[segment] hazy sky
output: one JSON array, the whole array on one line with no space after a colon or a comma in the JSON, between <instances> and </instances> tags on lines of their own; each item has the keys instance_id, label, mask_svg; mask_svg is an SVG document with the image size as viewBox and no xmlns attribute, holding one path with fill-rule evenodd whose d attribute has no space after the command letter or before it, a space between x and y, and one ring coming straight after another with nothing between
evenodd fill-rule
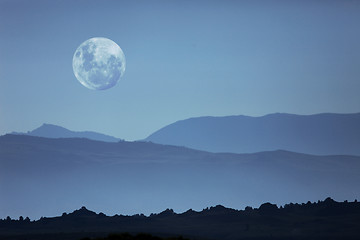
<instances>
[{"instance_id":1,"label":"hazy sky","mask_svg":"<svg viewBox=\"0 0 360 240\"><path fill-rule=\"evenodd\" d=\"M198 116L248 115L257 116L278 112L309 114L328 112L343 113L360 112L360 1L288 1L255 0L243 1L149 0L137 1L54 1L0 0L0 134L15 131L27 131L38 127L43 123L53 123L76 131L91 130L130 140L142 139L162 127L175 121ZM106 37L116 42L124 51L127 61L126 72L116 87L103 91L89 90L80 84L74 76L72 68L72 57L77 47L90 37Z\"/></svg>"}]
</instances>

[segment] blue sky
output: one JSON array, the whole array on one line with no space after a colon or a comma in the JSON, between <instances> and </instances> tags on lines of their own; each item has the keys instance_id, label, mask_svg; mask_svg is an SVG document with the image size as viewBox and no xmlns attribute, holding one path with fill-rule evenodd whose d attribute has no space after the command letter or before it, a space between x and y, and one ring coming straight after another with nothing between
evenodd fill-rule
<instances>
[{"instance_id":1,"label":"blue sky","mask_svg":"<svg viewBox=\"0 0 360 240\"><path fill-rule=\"evenodd\" d=\"M175 121L198 116L248 115L257 116L278 112L301 114L311 114L327 112L342 113L360 112L360 1L276 1L272 0L262 1L192 1L188 0L118 1L42 1L0 0L0 134L15 131L27 131L38 127L43 123L57 124L76 131L91 130L130 140L142 139L162 127ZM124 76L115 87L104 91L89 90L81 85L74 76L72 68L72 57L77 47L90 37L105 37L113 40L123 49L128 63Z\"/></svg>"}]
</instances>

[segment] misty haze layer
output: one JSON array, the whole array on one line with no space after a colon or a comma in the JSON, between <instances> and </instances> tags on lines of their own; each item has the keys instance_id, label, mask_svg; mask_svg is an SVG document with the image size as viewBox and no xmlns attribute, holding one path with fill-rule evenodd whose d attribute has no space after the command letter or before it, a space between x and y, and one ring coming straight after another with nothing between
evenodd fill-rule
<instances>
[{"instance_id":1,"label":"misty haze layer","mask_svg":"<svg viewBox=\"0 0 360 240\"><path fill-rule=\"evenodd\" d=\"M54 216L84 206L99 212L110 214L120 213L126 214L159 212L167 208L173 208L177 213L191 208L197 210L220 204L234 208L241 209L248 205L256 207L267 201L279 204L294 202L316 201L330 196L337 200L352 200L360 197L357 184L360 180L360 157L348 156L315 156L282 151L265 152L253 154L217 154L180 147L143 142L127 142L109 143L84 139L53 139L20 135L6 135L0 137L0 217L12 216L17 217L21 215L36 218L43 216Z\"/></svg>"}]
</instances>

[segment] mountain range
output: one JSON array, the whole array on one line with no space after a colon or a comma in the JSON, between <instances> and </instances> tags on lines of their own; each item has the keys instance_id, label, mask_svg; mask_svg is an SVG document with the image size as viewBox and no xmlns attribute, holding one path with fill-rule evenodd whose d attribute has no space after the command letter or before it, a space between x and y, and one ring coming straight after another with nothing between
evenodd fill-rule
<instances>
[{"instance_id":1,"label":"mountain range","mask_svg":"<svg viewBox=\"0 0 360 240\"><path fill-rule=\"evenodd\" d=\"M260 117L238 116L214 117L204 117L192 118L175 122L158 130L144 140L156 143L181 146L207 151L214 152L251 153L264 151L285 150L302 153L322 155L337 155L341 154L352 155L360 155L360 113L348 114L331 114L333 113L310 115L300 115L276 113Z\"/></svg>"},{"instance_id":2,"label":"mountain range","mask_svg":"<svg viewBox=\"0 0 360 240\"><path fill-rule=\"evenodd\" d=\"M49 138L85 138L99 141L110 142L116 142L121 141L121 139L100 133L89 131L84 131L80 132L74 131L69 130L63 127L51 124L43 124L42 126L26 133L22 133L12 132L12 134L23 135L35 136Z\"/></svg>"},{"instance_id":3,"label":"mountain range","mask_svg":"<svg viewBox=\"0 0 360 240\"><path fill-rule=\"evenodd\" d=\"M164 145L147 142L131 142L123 141L112 143L79 138L63 138L55 139L22 135L6 135L0 137L0 217L24 215L33 218L44 216L53 216L84 205L97 211L103 211L108 214L119 212L126 214L141 213L148 214L167 208L174 208L177 212L189 209L198 209L219 204L239 209L249 206L255 207L267 201L281 205L290 202L316 201L330 196L337 200L352 200L360 197L357 184L360 180L360 157L340 155L328 156L318 156L282 151L273 151L250 154L212 153L183 147Z\"/></svg>"},{"instance_id":4,"label":"mountain range","mask_svg":"<svg viewBox=\"0 0 360 240\"><path fill-rule=\"evenodd\" d=\"M167 145L182 146L195 149L212 152L247 153L252 153L266 151L284 150L302 153L320 155L360 155L360 113L348 114L336 114L332 113L309 115L300 115L276 113L267 115L261 117L237 116L215 117L200 117L187 119L175 122L160 129L141 141L147 141ZM69 130L60 126L49 124L44 124L37 129L24 133L11 133L18 134L51 138L86 138L98 141L111 142L117 142L123 140L118 138L99 133L89 131L79 132Z\"/></svg>"}]
</instances>

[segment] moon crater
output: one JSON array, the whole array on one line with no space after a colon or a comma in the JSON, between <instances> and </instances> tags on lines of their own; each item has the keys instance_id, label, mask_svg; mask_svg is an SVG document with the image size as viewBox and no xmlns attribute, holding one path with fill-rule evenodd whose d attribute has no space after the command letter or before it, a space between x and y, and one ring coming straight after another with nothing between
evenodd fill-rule
<instances>
[{"instance_id":1,"label":"moon crater","mask_svg":"<svg viewBox=\"0 0 360 240\"><path fill-rule=\"evenodd\" d=\"M80 45L75 52L73 58L73 70L76 77L82 85L93 90L103 90L108 89L116 85L119 80L123 75L125 71L125 64L126 66L125 56L121 48L116 43L109 39L96 37L87 40Z\"/></svg>"}]
</instances>

